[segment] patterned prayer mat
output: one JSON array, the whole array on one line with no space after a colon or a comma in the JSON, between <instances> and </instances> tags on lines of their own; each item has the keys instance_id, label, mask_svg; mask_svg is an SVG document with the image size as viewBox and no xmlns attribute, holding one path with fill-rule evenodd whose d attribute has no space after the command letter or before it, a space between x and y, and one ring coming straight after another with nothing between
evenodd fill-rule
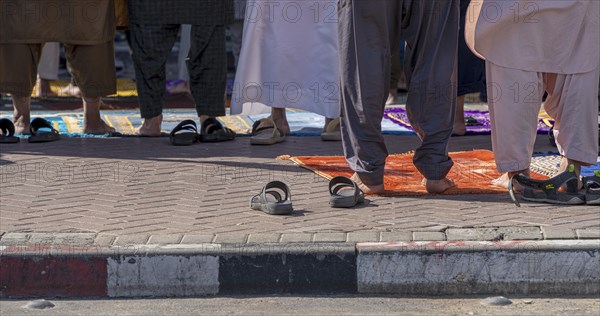
<instances>
[{"instance_id":1,"label":"patterned prayer mat","mask_svg":"<svg viewBox=\"0 0 600 316\"><path fill-rule=\"evenodd\" d=\"M60 133L65 137L107 137L111 135L89 135L83 134L83 111L36 111L31 113L31 118L40 117L49 120ZM313 113L289 109L288 116L292 136L320 136L324 123L324 117ZM120 136L133 136L135 127L141 125L142 120L137 110L106 110L101 113L103 118L108 124L116 129ZM219 117L219 121L225 126L233 130L240 136L248 135L255 121L268 116L268 114L245 116L238 115ZM197 121L197 115L194 109L164 109L163 114L163 134L167 134L180 122L187 119L193 119ZM384 118L382 125L384 134L405 135L413 135L413 132ZM11 118L13 112L0 112L0 118L4 117Z\"/></svg>"},{"instance_id":2,"label":"patterned prayer mat","mask_svg":"<svg viewBox=\"0 0 600 316\"><path fill-rule=\"evenodd\" d=\"M532 159L531 166L531 170L535 172L549 177L554 176L558 172L560 164L562 157L556 154L546 154L542 155L535 155ZM582 167L582 176L592 176L594 173L594 171L600 171L600 156L596 165L587 167Z\"/></svg>"},{"instance_id":3,"label":"patterned prayer mat","mask_svg":"<svg viewBox=\"0 0 600 316\"><path fill-rule=\"evenodd\" d=\"M497 171L492 151L483 150L474 150L470 151L449 153L455 164L448 177L456 182L457 187L444 193L448 195L469 194L507 194L507 189L491 186L491 181L502 175ZM423 178L414 166L412 154L397 154L389 156L387 160L384 180L386 189L385 196L415 196L427 194L421 183ZM328 179L338 176L350 177L353 173L342 156L301 156L295 157L283 156L278 159L288 159L300 166ZM544 179L548 177L534 172L533 177L537 179Z\"/></svg>"},{"instance_id":4,"label":"patterned prayer mat","mask_svg":"<svg viewBox=\"0 0 600 316\"><path fill-rule=\"evenodd\" d=\"M465 110L465 116L467 124L467 131L466 135L485 135L491 133L490 117L488 111L469 110ZM390 107L385 110L384 116L396 124L405 128L412 130L407 114L405 109L400 107ZM547 134L549 130L553 125L553 122L546 113L542 111L538 122L538 133L543 134Z\"/></svg>"}]
</instances>

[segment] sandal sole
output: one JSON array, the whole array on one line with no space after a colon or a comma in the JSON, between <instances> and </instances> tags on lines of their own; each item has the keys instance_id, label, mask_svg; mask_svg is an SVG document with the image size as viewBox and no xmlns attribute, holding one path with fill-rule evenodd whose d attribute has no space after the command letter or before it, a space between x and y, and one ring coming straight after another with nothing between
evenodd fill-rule
<instances>
[{"instance_id":1,"label":"sandal sole","mask_svg":"<svg viewBox=\"0 0 600 316\"><path fill-rule=\"evenodd\" d=\"M567 201L552 200L543 198L534 198L522 196L522 199L526 201L552 204L561 205L582 205L586 204L586 201L580 197L573 197Z\"/></svg>"},{"instance_id":2,"label":"sandal sole","mask_svg":"<svg viewBox=\"0 0 600 316\"><path fill-rule=\"evenodd\" d=\"M251 203L251 208L254 210L262 211L263 212L272 215L288 215L292 214L293 210L292 205L287 204L283 205L268 205L270 204L265 205L260 203Z\"/></svg>"}]
</instances>

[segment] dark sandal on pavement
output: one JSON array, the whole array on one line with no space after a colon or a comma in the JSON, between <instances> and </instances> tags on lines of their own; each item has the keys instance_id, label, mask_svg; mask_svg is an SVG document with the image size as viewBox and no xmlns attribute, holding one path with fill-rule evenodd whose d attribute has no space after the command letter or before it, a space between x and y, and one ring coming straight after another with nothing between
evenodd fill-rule
<instances>
[{"instance_id":1,"label":"dark sandal on pavement","mask_svg":"<svg viewBox=\"0 0 600 316\"><path fill-rule=\"evenodd\" d=\"M513 180L517 181L523 188L522 198L527 201L566 205L578 205L585 204L585 195L578 192L579 183L577 175L574 171L574 166L570 165L566 171L554 177L544 181L532 179L522 174L514 175L509 182L509 193L514 203L520 207L520 204L515 195L513 188ZM564 185L566 185L566 192L560 192L559 190Z\"/></svg>"},{"instance_id":2,"label":"dark sandal on pavement","mask_svg":"<svg viewBox=\"0 0 600 316\"><path fill-rule=\"evenodd\" d=\"M31 122L30 127L30 131L31 135L28 140L30 144L31 143L51 142L56 141L61 139L60 134L57 130L53 128L52 124L48 121L42 118L36 118Z\"/></svg>"},{"instance_id":3,"label":"dark sandal on pavement","mask_svg":"<svg viewBox=\"0 0 600 316\"><path fill-rule=\"evenodd\" d=\"M196 122L192 120L184 120L177 125L170 133L170 141L172 145L179 146L188 146L198 142L199 138Z\"/></svg>"},{"instance_id":4,"label":"dark sandal on pavement","mask_svg":"<svg viewBox=\"0 0 600 316\"><path fill-rule=\"evenodd\" d=\"M600 171L595 171L593 176L583 177L583 181L585 193L586 203L588 205L600 205Z\"/></svg>"},{"instance_id":5,"label":"dark sandal on pavement","mask_svg":"<svg viewBox=\"0 0 600 316\"><path fill-rule=\"evenodd\" d=\"M12 121L8 119L4 118L0 120L0 130L2 134L0 134L0 143L9 144L15 143L19 143L21 139L13 135L15 135L15 127Z\"/></svg>"},{"instance_id":6,"label":"dark sandal on pavement","mask_svg":"<svg viewBox=\"0 0 600 316\"><path fill-rule=\"evenodd\" d=\"M285 141L286 137L285 133L277 127L275 123L269 116L268 118L264 118L254 122L251 135L250 141L251 145L271 145L279 143ZM258 127L263 123L267 123L267 125L262 127Z\"/></svg>"},{"instance_id":7,"label":"dark sandal on pavement","mask_svg":"<svg viewBox=\"0 0 600 316\"><path fill-rule=\"evenodd\" d=\"M213 118L207 118L201 125L201 132L200 141L205 142L218 142L229 141L235 139L236 133L232 130L228 128L223 126L217 119Z\"/></svg>"},{"instance_id":8,"label":"dark sandal on pavement","mask_svg":"<svg viewBox=\"0 0 600 316\"><path fill-rule=\"evenodd\" d=\"M343 176L339 176L332 179L329 183L330 205L335 208L351 208L359 204L364 202L364 195L363 191L359 188L355 182L348 178Z\"/></svg>"},{"instance_id":9,"label":"dark sandal on pavement","mask_svg":"<svg viewBox=\"0 0 600 316\"><path fill-rule=\"evenodd\" d=\"M290 215L293 211L290 191L288 187L285 183L278 181L272 181L267 184L258 195L251 198L250 205L253 210L259 210L272 215Z\"/></svg>"}]
</instances>

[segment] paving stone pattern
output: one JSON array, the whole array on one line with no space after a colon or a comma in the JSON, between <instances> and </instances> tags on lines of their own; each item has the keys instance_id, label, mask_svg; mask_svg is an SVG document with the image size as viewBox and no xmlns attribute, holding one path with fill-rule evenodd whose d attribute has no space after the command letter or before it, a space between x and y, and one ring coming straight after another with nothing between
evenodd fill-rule
<instances>
[{"instance_id":1,"label":"paving stone pattern","mask_svg":"<svg viewBox=\"0 0 600 316\"><path fill-rule=\"evenodd\" d=\"M484 195L417 197L369 197L369 204L353 209L333 209L328 204L328 181L287 161L273 159L280 155L341 155L341 143L322 143L318 137L292 137L284 144L262 147L250 146L248 137L240 137L234 142L177 147L170 146L167 138L64 139L55 143L0 145L0 231L3 245L28 236L28 242L44 244L52 242L31 233L60 233L60 243L71 244L68 233L86 233L85 242L103 244L158 243L208 243L323 242L393 241L440 239L491 240L600 238L600 214L597 207L587 206L567 207L526 203L520 208L513 205L507 195ZM292 216L272 216L249 209L249 199L270 180L283 180L290 185L295 211ZM451 151L490 148L489 136L453 138ZM412 136L386 136L390 153L400 153L415 149L418 139ZM537 151L553 150L541 136L536 146Z\"/></svg>"}]
</instances>

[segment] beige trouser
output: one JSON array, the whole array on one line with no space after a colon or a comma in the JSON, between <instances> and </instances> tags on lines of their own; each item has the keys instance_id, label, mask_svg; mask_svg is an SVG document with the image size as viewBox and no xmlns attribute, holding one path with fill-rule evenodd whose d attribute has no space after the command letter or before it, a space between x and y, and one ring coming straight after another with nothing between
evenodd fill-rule
<instances>
[{"instance_id":1,"label":"beige trouser","mask_svg":"<svg viewBox=\"0 0 600 316\"><path fill-rule=\"evenodd\" d=\"M597 91L600 68L590 72L577 74L549 74L502 67L487 61L486 66L487 87L492 129L492 144L498 171L507 172L524 170L529 168L537 132L538 116L544 91L549 92L544 107L545 111L555 120L554 131L559 153L567 158L589 164L596 164L598 156L598 100Z\"/></svg>"}]
</instances>

